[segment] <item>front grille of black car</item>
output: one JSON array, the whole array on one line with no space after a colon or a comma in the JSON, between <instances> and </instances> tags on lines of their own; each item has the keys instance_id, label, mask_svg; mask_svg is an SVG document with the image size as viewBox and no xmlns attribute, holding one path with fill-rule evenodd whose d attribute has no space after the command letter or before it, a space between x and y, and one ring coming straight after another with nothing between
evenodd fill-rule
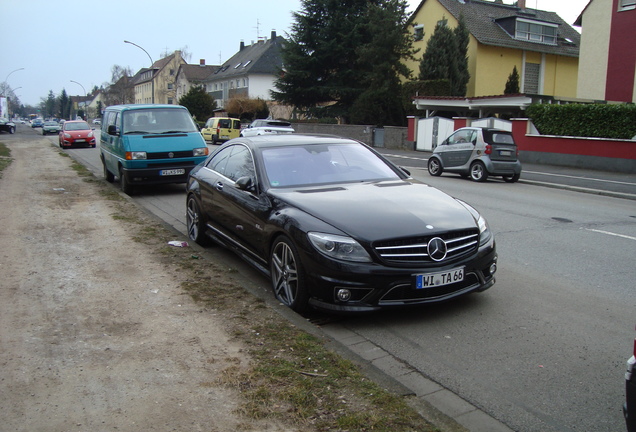
<instances>
[{"instance_id":1,"label":"front grille of black car","mask_svg":"<svg viewBox=\"0 0 636 432\"><path fill-rule=\"evenodd\" d=\"M430 300L447 297L457 293L474 289L479 288L479 279L475 273L468 273L462 282L449 285L419 289L415 289L410 285L400 285L393 288L383 295L378 304L388 304L396 302L402 302Z\"/></svg>"},{"instance_id":2,"label":"front grille of black car","mask_svg":"<svg viewBox=\"0 0 636 432\"><path fill-rule=\"evenodd\" d=\"M455 231L439 234L401 239L397 239L375 242L373 248L381 259L388 264L407 264L430 263L439 262L432 259L429 255L427 245L432 238L439 237L446 243L447 249L447 253L445 258L441 262L445 262L463 257L476 251L479 244L479 230L469 230Z\"/></svg>"},{"instance_id":3,"label":"front grille of black car","mask_svg":"<svg viewBox=\"0 0 636 432\"><path fill-rule=\"evenodd\" d=\"M182 158L186 158L193 157L193 150L187 151L165 152L147 153L147 160L158 159L165 159ZM169 155L172 154L172 156Z\"/></svg>"}]
</instances>

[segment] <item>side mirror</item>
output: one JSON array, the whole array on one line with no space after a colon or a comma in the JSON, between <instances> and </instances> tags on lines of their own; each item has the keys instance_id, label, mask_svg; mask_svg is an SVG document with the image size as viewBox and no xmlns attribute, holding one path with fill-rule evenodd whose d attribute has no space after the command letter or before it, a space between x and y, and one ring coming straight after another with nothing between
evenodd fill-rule
<instances>
[{"instance_id":1,"label":"side mirror","mask_svg":"<svg viewBox=\"0 0 636 432\"><path fill-rule=\"evenodd\" d=\"M109 125L107 129L107 133L110 135L118 135L119 133L117 129L116 125Z\"/></svg>"},{"instance_id":2,"label":"side mirror","mask_svg":"<svg viewBox=\"0 0 636 432\"><path fill-rule=\"evenodd\" d=\"M252 178L248 176L243 176L245 177L240 177L236 182L236 186L239 190L248 191L250 192L254 190L254 187Z\"/></svg>"}]
</instances>

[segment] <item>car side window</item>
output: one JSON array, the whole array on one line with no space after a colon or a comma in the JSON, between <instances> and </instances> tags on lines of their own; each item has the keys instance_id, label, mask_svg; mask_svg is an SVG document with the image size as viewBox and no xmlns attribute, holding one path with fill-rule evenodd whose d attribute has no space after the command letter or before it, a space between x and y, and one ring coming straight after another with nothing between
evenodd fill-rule
<instances>
[{"instance_id":1,"label":"car side window","mask_svg":"<svg viewBox=\"0 0 636 432\"><path fill-rule=\"evenodd\" d=\"M236 145L231 147L232 148L232 152L227 162L225 169L225 176L236 182L239 178L247 176L253 179L255 171L252 157L250 151L245 147L241 145Z\"/></svg>"},{"instance_id":2,"label":"car side window","mask_svg":"<svg viewBox=\"0 0 636 432\"><path fill-rule=\"evenodd\" d=\"M472 143L474 139L475 135L475 131L470 129L466 130L461 130L456 132L448 138L448 144L453 144Z\"/></svg>"},{"instance_id":3,"label":"car side window","mask_svg":"<svg viewBox=\"0 0 636 432\"><path fill-rule=\"evenodd\" d=\"M247 176L255 179L255 170L252 156L249 150L245 147L241 145L235 145L226 148L217 153L208 163L207 167L212 170L234 181L238 180L239 178Z\"/></svg>"}]
</instances>

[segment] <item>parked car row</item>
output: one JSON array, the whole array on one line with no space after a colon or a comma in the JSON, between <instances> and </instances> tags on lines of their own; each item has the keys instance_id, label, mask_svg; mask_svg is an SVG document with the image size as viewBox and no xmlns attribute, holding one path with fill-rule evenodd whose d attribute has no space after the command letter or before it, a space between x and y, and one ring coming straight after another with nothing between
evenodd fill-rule
<instances>
[{"instance_id":1,"label":"parked car row","mask_svg":"<svg viewBox=\"0 0 636 432\"><path fill-rule=\"evenodd\" d=\"M16 127L15 123L6 118L2 117L0 117L0 131L7 132L10 134L14 134L16 129Z\"/></svg>"}]
</instances>

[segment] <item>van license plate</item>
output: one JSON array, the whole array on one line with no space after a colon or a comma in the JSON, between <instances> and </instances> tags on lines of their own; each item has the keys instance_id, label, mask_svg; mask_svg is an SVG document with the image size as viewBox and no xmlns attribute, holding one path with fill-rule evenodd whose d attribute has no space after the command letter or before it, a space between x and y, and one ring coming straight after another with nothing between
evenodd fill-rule
<instances>
[{"instance_id":1,"label":"van license plate","mask_svg":"<svg viewBox=\"0 0 636 432\"><path fill-rule=\"evenodd\" d=\"M229 139L229 135L221 135L221 139Z\"/></svg>"},{"instance_id":2,"label":"van license plate","mask_svg":"<svg viewBox=\"0 0 636 432\"><path fill-rule=\"evenodd\" d=\"M170 170L162 170L159 172L160 176L164 176L181 175L185 174L185 169L174 169Z\"/></svg>"},{"instance_id":3,"label":"van license plate","mask_svg":"<svg viewBox=\"0 0 636 432\"><path fill-rule=\"evenodd\" d=\"M443 272L424 274L420 274L416 275L416 289L423 289L447 285L463 281L464 277L464 268L462 267Z\"/></svg>"}]
</instances>

